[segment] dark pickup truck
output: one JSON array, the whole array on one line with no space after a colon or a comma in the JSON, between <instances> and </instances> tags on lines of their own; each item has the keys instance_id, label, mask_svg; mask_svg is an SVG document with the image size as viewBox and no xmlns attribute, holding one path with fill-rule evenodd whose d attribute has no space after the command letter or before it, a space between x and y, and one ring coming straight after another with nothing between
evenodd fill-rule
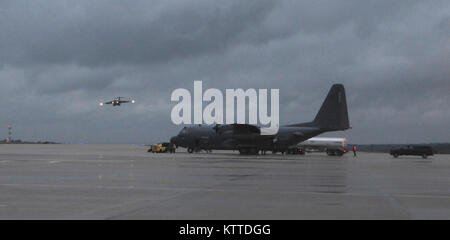
<instances>
[{"instance_id":1,"label":"dark pickup truck","mask_svg":"<svg viewBox=\"0 0 450 240\"><path fill-rule=\"evenodd\" d=\"M427 146L408 146L401 148L391 149L390 154L396 158L399 156L404 155L410 155L421 156L424 158L426 158L433 155L433 151L431 147Z\"/></svg>"}]
</instances>

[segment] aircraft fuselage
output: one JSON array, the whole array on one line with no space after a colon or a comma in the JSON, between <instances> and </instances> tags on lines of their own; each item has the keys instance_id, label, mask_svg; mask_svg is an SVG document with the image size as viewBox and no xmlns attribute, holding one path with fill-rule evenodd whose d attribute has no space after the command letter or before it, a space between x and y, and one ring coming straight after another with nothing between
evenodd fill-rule
<instances>
[{"instance_id":1,"label":"aircraft fuselage","mask_svg":"<svg viewBox=\"0 0 450 240\"><path fill-rule=\"evenodd\" d=\"M178 146L192 149L217 150L239 150L246 149L272 151L284 151L300 142L322 133L321 129L313 127L281 127L276 135L261 135L258 133L233 133L233 131L217 132L213 126L193 126L184 128L177 136L171 138L171 142Z\"/></svg>"}]
</instances>

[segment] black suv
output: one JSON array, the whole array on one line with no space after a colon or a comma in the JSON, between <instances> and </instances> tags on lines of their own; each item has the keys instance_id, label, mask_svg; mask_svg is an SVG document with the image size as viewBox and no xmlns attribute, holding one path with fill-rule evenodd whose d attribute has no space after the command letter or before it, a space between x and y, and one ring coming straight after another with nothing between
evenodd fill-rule
<instances>
[{"instance_id":1,"label":"black suv","mask_svg":"<svg viewBox=\"0 0 450 240\"><path fill-rule=\"evenodd\" d=\"M408 146L401 148L391 149L390 154L396 158L399 156L404 155L410 155L421 156L424 158L426 158L433 155L433 151L431 147L427 146Z\"/></svg>"}]
</instances>

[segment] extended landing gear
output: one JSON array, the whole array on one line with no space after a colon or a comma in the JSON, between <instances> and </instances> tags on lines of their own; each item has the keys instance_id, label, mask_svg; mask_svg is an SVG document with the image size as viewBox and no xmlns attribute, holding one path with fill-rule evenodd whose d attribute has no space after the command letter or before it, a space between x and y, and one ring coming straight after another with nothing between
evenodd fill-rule
<instances>
[{"instance_id":1,"label":"extended landing gear","mask_svg":"<svg viewBox=\"0 0 450 240\"><path fill-rule=\"evenodd\" d=\"M336 150L327 150L327 152L326 152L328 156L343 156L344 153L342 151Z\"/></svg>"},{"instance_id":2,"label":"extended landing gear","mask_svg":"<svg viewBox=\"0 0 450 240\"><path fill-rule=\"evenodd\" d=\"M187 152L191 154L192 153L196 152L197 153L202 151L203 150L207 153L212 153L212 150L210 149L192 148L187 148Z\"/></svg>"},{"instance_id":3,"label":"extended landing gear","mask_svg":"<svg viewBox=\"0 0 450 240\"><path fill-rule=\"evenodd\" d=\"M239 153L242 155L258 155L259 151L257 148L251 147L253 148L243 148L239 149Z\"/></svg>"},{"instance_id":4,"label":"extended landing gear","mask_svg":"<svg viewBox=\"0 0 450 240\"><path fill-rule=\"evenodd\" d=\"M303 155L306 153L302 150L304 149L298 148L294 148L290 149L287 149L286 154L291 155L295 155L300 154L298 155Z\"/></svg>"}]
</instances>

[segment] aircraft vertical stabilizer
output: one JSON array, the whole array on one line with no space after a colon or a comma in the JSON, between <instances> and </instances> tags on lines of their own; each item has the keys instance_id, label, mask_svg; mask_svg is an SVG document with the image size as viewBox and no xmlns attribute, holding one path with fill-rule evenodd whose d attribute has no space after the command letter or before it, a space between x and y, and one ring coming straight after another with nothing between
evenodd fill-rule
<instances>
[{"instance_id":1,"label":"aircraft vertical stabilizer","mask_svg":"<svg viewBox=\"0 0 450 240\"><path fill-rule=\"evenodd\" d=\"M341 84L334 84L331 88L327 96L314 120L313 124L319 127L328 131L337 130L345 130L350 128L347 106L345 90L344 86Z\"/></svg>"}]
</instances>

